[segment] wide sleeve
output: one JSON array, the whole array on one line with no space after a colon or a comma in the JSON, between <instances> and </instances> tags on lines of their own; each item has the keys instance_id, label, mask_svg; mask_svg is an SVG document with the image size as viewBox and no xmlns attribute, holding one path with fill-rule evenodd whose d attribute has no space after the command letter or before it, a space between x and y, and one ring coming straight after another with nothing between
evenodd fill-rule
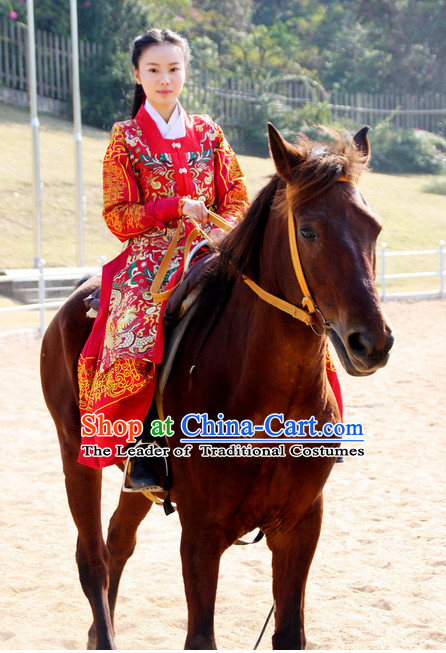
<instances>
[{"instance_id":1,"label":"wide sleeve","mask_svg":"<svg viewBox=\"0 0 446 653\"><path fill-rule=\"evenodd\" d=\"M165 223L179 216L179 196L170 197L144 203L141 197L140 191L136 182L128 151L126 145L123 127L115 126L105 156L103 166L103 216L107 225L114 235L123 241L143 233L149 229L157 228L163 228Z\"/></svg>"},{"instance_id":2,"label":"wide sleeve","mask_svg":"<svg viewBox=\"0 0 446 653\"><path fill-rule=\"evenodd\" d=\"M246 186L246 179L237 160L236 156L225 137L221 128L219 125L215 125L218 134L217 143L215 151L215 183L217 210L218 214L229 222L234 226L241 220L247 209L249 202Z\"/></svg>"}]
</instances>

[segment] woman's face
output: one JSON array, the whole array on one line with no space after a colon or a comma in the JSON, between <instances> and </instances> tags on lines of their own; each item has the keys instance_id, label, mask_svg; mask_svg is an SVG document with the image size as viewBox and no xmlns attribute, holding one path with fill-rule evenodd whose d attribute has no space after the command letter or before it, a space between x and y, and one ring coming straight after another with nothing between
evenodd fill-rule
<instances>
[{"instance_id":1,"label":"woman's face","mask_svg":"<svg viewBox=\"0 0 446 653\"><path fill-rule=\"evenodd\" d=\"M138 66L134 71L136 82L141 85L149 102L167 122L175 108L178 97L184 84L186 74L184 56L181 47L167 42L161 44L152 45L145 49L139 59Z\"/></svg>"}]
</instances>

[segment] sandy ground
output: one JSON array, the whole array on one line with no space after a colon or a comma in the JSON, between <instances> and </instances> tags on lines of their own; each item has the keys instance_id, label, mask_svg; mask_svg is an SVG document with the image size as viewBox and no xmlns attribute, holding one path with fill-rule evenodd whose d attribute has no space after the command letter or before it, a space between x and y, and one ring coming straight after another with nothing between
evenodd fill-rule
<instances>
[{"instance_id":1,"label":"sandy ground","mask_svg":"<svg viewBox=\"0 0 446 653\"><path fill-rule=\"evenodd\" d=\"M306 608L306 629L311 649L337 649L446 648L446 553L443 545L446 533L445 444L446 326L446 301L386 304L386 310L396 330L397 342L388 367L370 377L358 380L341 373L345 399L345 421L363 423L366 440L366 456L336 465L326 487L324 527L308 581ZM76 534L67 506L56 435L41 395L38 370L39 340L0 339L2 436L0 442L2 459L1 498L0 646L4 649L84 649L91 619L89 607L80 587L74 557ZM186 613L179 559L179 525L177 515L166 518L160 508L154 508L140 529L138 546L124 573L117 610L117 647L133 650L181 649L185 639ZM263 542L253 547L232 547L223 557L216 613L217 644L224 649L251 649L272 604L269 550ZM109 468L105 475L104 504L105 524L117 501L120 482L119 470ZM269 624L260 648L270 649L273 624Z\"/></svg>"}]
</instances>

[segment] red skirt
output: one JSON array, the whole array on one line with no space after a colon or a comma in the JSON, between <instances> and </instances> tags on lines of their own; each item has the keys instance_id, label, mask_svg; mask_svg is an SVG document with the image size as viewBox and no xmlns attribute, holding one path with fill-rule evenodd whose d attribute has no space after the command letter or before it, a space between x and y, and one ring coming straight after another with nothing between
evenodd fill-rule
<instances>
[{"instance_id":1,"label":"red skirt","mask_svg":"<svg viewBox=\"0 0 446 653\"><path fill-rule=\"evenodd\" d=\"M120 456L116 446L121 444L121 450L127 443L126 434L118 435L109 434L110 429L102 424L100 428L94 428L92 424L96 426L100 415L112 425L117 421L144 421L153 399L156 381L156 368L154 364L142 359L118 358L106 371L98 372L98 366L101 361L113 279L122 268L127 256L125 252L103 267L100 308L91 333L81 353L78 364L79 396L79 406L81 415L82 439L78 462L97 469L125 460L125 454Z\"/></svg>"}]
</instances>

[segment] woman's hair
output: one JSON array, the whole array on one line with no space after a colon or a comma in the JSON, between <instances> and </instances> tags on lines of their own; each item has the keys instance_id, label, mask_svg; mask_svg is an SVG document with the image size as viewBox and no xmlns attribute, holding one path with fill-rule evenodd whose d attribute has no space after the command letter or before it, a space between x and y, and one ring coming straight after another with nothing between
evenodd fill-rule
<instances>
[{"instance_id":1,"label":"woman's hair","mask_svg":"<svg viewBox=\"0 0 446 653\"><path fill-rule=\"evenodd\" d=\"M147 48L153 45L159 45L167 42L179 47L182 50L186 69L188 65L190 54L190 48L187 40L176 32L167 28L160 29L156 28L152 28L136 38L133 43L132 53L131 57L134 68L138 69L140 57ZM132 109L132 118L135 117L143 101L143 90L141 84L136 84Z\"/></svg>"}]
</instances>

